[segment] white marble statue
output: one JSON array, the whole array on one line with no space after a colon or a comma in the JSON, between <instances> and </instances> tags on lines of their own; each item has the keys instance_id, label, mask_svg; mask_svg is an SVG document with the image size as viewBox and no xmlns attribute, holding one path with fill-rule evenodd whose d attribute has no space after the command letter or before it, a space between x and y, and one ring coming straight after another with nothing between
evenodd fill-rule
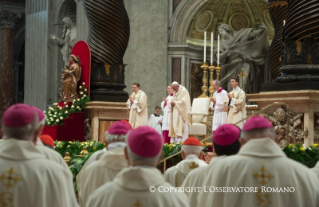
<instances>
[{"instance_id":1,"label":"white marble statue","mask_svg":"<svg viewBox=\"0 0 319 207\"><path fill-rule=\"evenodd\" d=\"M60 38L58 37L54 34L50 34L50 39L52 39L54 40L62 47L61 52L63 56L64 66L69 66L69 59L71 51L73 47L76 42L76 27L73 23L70 17L64 17L62 21L63 21L64 25L62 37Z\"/></svg>"},{"instance_id":2,"label":"white marble statue","mask_svg":"<svg viewBox=\"0 0 319 207\"><path fill-rule=\"evenodd\" d=\"M223 87L227 91L231 90L230 82L231 78L236 77L240 73L243 67L244 73L249 74L244 79L244 87L245 91L250 89L251 84L252 80L260 73L260 68L264 66L265 62L265 58L268 52L269 43L268 42L268 32L265 25L261 23L260 29L255 30L252 28L244 28L238 31L231 33L230 25L223 24L218 27L219 34L221 35L220 50L220 64L222 68L220 74L220 80ZM240 80L240 87L241 85L241 77Z\"/></svg>"}]
</instances>

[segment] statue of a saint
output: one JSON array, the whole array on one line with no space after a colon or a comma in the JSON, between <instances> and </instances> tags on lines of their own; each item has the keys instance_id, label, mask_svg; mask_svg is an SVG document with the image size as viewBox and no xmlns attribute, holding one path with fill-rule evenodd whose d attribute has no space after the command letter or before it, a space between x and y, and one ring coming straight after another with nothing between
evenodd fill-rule
<instances>
[{"instance_id":1,"label":"statue of a saint","mask_svg":"<svg viewBox=\"0 0 319 207\"><path fill-rule=\"evenodd\" d=\"M218 27L219 34L221 35L220 50L220 64L222 68L220 72L220 80L223 87L227 90L231 90L230 82L231 78L236 77L239 75L242 69L249 75L244 78L244 89L248 92L251 85L253 79L256 78L260 71L259 67L263 66L265 63L265 58L268 53L268 49L269 45L268 40L268 32L264 24L261 25L260 29L255 30L252 28L244 28L238 31L230 33L230 28L228 24L223 24ZM242 80L240 78L240 86Z\"/></svg>"},{"instance_id":2,"label":"statue of a saint","mask_svg":"<svg viewBox=\"0 0 319 207\"><path fill-rule=\"evenodd\" d=\"M78 98L77 89L77 82L80 80L81 76L81 67L79 58L72 54L70 57L69 61L71 62L71 66L65 66L63 70L61 71L63 72L62 77L62 84L61 97L59 101L72 102L73 100Z\"/></svg>"},{"instance_id":3,"label":"statue of a saint","mask_svg":"<svg viewBox=\"0 0 319 207\"><path fill-rule=\"evenodd\" d=\"M64 25L62 37L60 38L58 37L54 34L50 34L50 39L52 39L54 40L62 47L61 52L63 56L64 65L67 66L69 65L69 58L71 51L73 47L76 42L76 27L73 23L70 17L64 17L62 21L63 21Z\"/></svg>"}]
</instances>

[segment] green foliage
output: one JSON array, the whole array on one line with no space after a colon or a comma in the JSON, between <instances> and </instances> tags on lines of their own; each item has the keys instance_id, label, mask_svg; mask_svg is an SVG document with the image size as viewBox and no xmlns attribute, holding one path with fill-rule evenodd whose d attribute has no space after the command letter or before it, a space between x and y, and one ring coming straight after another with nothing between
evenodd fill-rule
<instances>
[{"instance_id":1,"label":"green foliage","mask_svg":"<svg viewBox=\"0 0 319 207\"><path fill-rule=\"evenodd\" d=\"M45 113L47 117L45 125L50 126L59 125L63 125L63 119L68 118L69 118L71 113L77 112L81 112L84 107L86 103L91 101L89 97L88 95L87 97L87 89L84 82L83 82L81 86L79 86L79 97L81 97L82 98L75 99L70 107L67 104L67 102L64 102L65 107L61 107L56 103L53 104L53 107L48 107L48 111L46 112L42 112Z\"/></svg>"},{"instance_id":2,"label":"green foliage","mask_svg":"<svg viewBox=\"0 0 319 207\"><path fill-rule=\"evenodd\" d=\"M299 144L294 145L290 144L291 145L287 145L283 150L284 152L287 156L288 157L296 161L301 163L310 168L312 168L315 166L319 159L319 151L318 144L314 144L314 145L307 148L303 145Z\"/></svg>"}]
</instances>

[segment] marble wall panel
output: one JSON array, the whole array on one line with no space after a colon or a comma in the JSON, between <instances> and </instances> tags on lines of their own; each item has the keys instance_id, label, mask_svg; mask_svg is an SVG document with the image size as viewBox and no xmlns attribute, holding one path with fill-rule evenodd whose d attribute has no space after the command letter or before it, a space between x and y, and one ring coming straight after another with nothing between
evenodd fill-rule
<instances>
[{"instance_id":1,"label":"marble wall panel","mask_svg":"<svg viewBox=\"0 0 319 207\"><path fill-rule=\"evenodd\" d=\"M137 82L141 83L141 89L146 92L148 99L148 104L150 104L149 113L153 113L155 106L161 103L163 97L166 97L167 75L168 68L167 57L167 52L168 36L167 32L168 26L168 1L139 0L137 4L135 1L128 0L124 0L125 4L130 20L130 35L129 44L124 57L124 64L127 64L125 75L125 82L127 86L126 90L130 95L132 92L132 83Z\"/></svg>"}]
</instances>

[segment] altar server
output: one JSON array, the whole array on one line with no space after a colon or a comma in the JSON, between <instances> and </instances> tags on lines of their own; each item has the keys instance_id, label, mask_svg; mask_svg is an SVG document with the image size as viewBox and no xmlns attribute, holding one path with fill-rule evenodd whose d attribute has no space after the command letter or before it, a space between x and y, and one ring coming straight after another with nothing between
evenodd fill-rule
<instances>
[{"instance_id":1,"label":"altar server","mask_svg":"<svg viewBox=\"0 0 319 207\"><path fill-rule=\"evenodd\" d=\"M131 131L127 137L126 141L127 145L125 149L125 156L129 163L130 167L124 169L115 177L113 181L105 184L91 194L86 207L115 206L149 206L160 207L164 206L185 207L189 206L187 197L184 193L166 190L172 187L169 183L165 182L164 178L161 173L156 167L158 162L162 157L162 150L163 142L160 135L153 129L147 126L141 126Z\"/></svg>"},{"instance_id":2,"label":"altar server","mask_svg":"<svg viewBox=\"0 0 319 207\"><path fill-rule=\"evenodd\" d=\"M214 114L213 118L212 129L213 133L220 125L225 124L227 120L228 104L229 100L227 96L227 92L221 87L220 86L220 82L219 80L215 80L214 82L213 80L212 86L215 91L212 98L211 97L211 102L210 106L213 111L214 109Z\"/></svg>"},{"instance_id":3,"label":"altar server","mask_svg":"<svg viewBox=\"0 0 319 207\"><path fill-rule=\"evenodd\" d=\"M267 206L271 207L284 206L303 206L312 207L319 206L319 183L318 178L315 173L305 166L287 157L276 142L276 136L273 125L265 118L258 116L253 116L245 123L240 141L242 146L237 155L227 157L217 162L213 168L209 170L208 174L213 176L206 177L204 184L207 186L215 186L210 192L200 192L197 206L204 206L210 203L220 207L237 206Z\"/></svg>"},{"instance_id":4,"label":"altar server","mask_svg":"<svg viewBox=\"0 0 319 207\"><path fill-rule=\"evenodd\" d=\"M129 122L131 125L133 129L134 129L140 126L148 126L148 115L147 100L147 96L144 91L140 90L140 84L138 83L133 83L132 88L133 92L129 98L126 103L126 104L129 110L130 108L129 118Z\"/></svg>"},{"instance_id":5,"label":"altar server","mask_svg":"<svg viewBox=\"0 0 319 207\"><path fill-rule=\"evenodd\" d=\"M207 177L215 176L215 174L208 174L209 170L215 167L215 163L216 163L226 157L232 155L237 154L240 148L240 144L239 140L240 134L240 130L237 126L230 124L225 124L218 127L214 133L213 140L213 146L215 150L216 155L211 160L208 166L194 169L194 170L190 172L184 181L181 187L201 187L205 186L204 179ZM200 191L191 191L189 192L184 192L188 195L190 202L190 206L196 206L198 201L197 197Z\"/></svg>"},{"instance_id":6,"label":"altar server","mask_svg":"<svg viewBox=\"0 0 319 207\"><path fill-rule=\"evenodd\" d=\"M169 168L164 174L165 180L171 184L176 187L180 187L183 182L189 173L194 169L202 167L207 166L207 163L201 159L203 157L202 146L202 145L198 139L194 137L190 137L184 141L182 146L181 149L181 153L183 160L180 162L175 166Z\"/></svg>"},{"instance_id":7,"label":"altar server","mask_svg":"<svg viewBox=\"0 0 319 207\"><path fill-rule=\"evenodd\" d=\"M37 114L32 107L24 104L16 104L8 108L4 113L2 119L2 123L1 136L4 140L0 147L0 206L15 206L50 207L63 206L74 207L78 206L74 192L72 178L69 169L65 169L59 164L46 158L42 153L39 147L35 147L40 131Z\"/></svg>"},{"instance_id":8,"label":"altar server","mask_svg":"<svg viewBox=\"0 0 319 207\"><path fill-rule=\"evenodd\" d=\"M164 114L163 116L162 127L162 133L164 141L164 143L168 143L168 145L171 141L171 139L169 136L170 121L171 115L171 105L170 103L173 98L174 92L174 91L171 86L172 85L168 85L166 90L167 90L168 95L167 98L163 98L163 100L161 104L161 107Z\"/></svg>"},{"instance_id":9,"label":"altar server","mask_svg":"<svg viewBox=\"0 0 319 207\"><path fill-rule=\"evenodd\" d=\"M70 175L72 174L68 166L61 155L57 152L45 146L39 137L37 137L36 142L36 146L42 153L47 159L54 161L61 165L64 168L70 173ZM43 128L45 124L45 120L46 118L42 111L38 108L34 106L31 106L38 116L38 129L40 132L41 133Z\"/></svg>"},{"instance_id":10,"label":"altar server","mask_svg":"<svg viewBox=\"0 0 319 207\"><path fill-rule=\"evenodd\" d=\"M185 87L180 85L176 82L173 82L172 85L174 92L173 100L171 100L171 105L172 109L171 116L171 122L169 132L169 137L170 135L172 143L177 143L182 142L187 139L189 134L188 129L189 118L189 114L191 106L189 93Z\"/></svg>"},{"instance_id":11,"label":"altar server","mask_svg":"<svg viewBox=\"0 0 319 207\"><path fill-rule=\"evenodd\" d=\"M164 116L160 115L161 109L162 108L157 105L156 105L155 109L155 113L150 115L149 122L149 126L156 130L161 136L162 133L162 123L163 117Z\"/></svg>"},{"instance_id":12,"label":"altar server","mask_svg":"<svg viewBox=\"0 0 319 207\"><path fill-rule=\"evenodd\" d=\"M85 169L79 173L77 177L78 193L79 198L80 206L85 206L88 198L91 193L105 183L112 181L117 174L124 168L128 166L124 155L125 139L126 134L132 129L125 123L120 121L118 121L112 124L107 132L105 132L105 141L108 149L105 153L99 160L94 162Z\"/></svg>"}]
</instances>

